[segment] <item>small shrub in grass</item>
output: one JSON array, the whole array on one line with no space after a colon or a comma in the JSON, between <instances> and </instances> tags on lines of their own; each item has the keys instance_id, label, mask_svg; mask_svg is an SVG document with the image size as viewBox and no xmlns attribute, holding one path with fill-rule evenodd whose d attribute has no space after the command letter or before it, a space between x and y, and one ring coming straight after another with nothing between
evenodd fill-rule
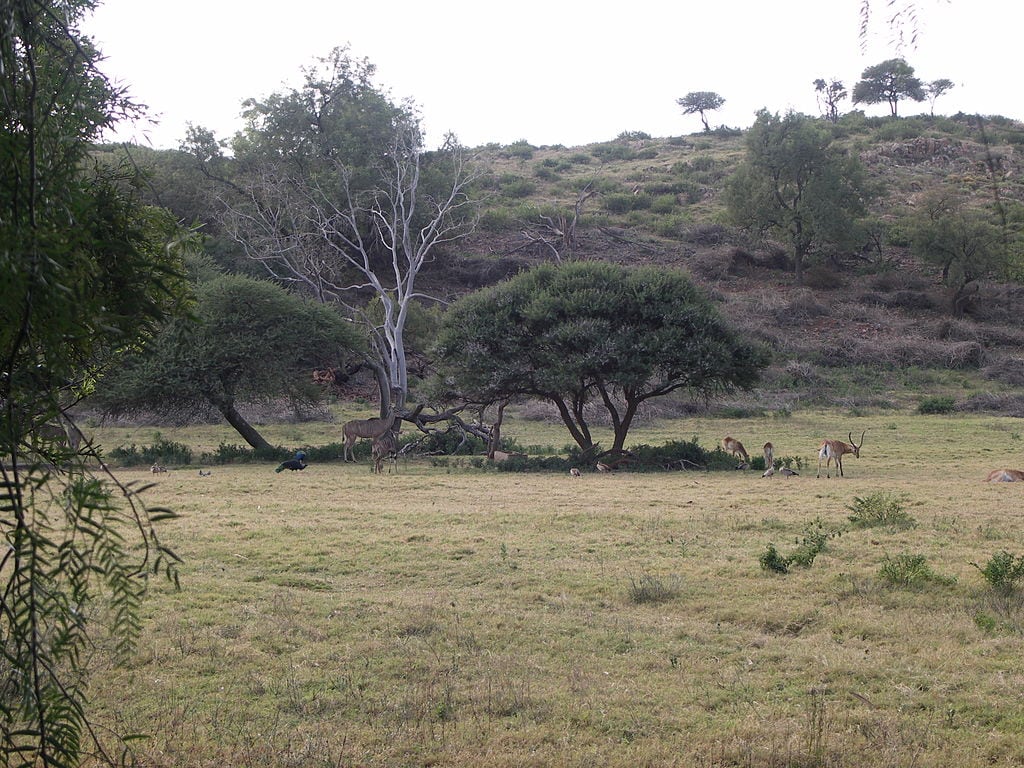
<instances>
[{"instance_id":1,"label":"small shrub in grass","mask_svg":"<svg viewBox=\"0 0 1024 768\"><path fill-rule=\"evenodd\" d=\"M917 408L918 413L924 415L947 414L952 413L955 409L955 398L948 396L931 396L921 400Z\"/></svg>"},{"instance_id":2,"label":"small shrub in grass","mask_svg":"<svg viewBox=\"0 0 1024 768\"><path fill-rule=\"evenodd\" d=\"M810 567L818 554L826 549L828 540L842 535L842 530L826 527L821 518L817 518L805 528L802 536L797 543L797 547L789 557L789 564L804 567Z\"/></svg>"},{"instance_id":3,"label":"small shrub in grass","mask_svg":"<svg viewBox=\"0 0 1024 768\"><path fill-rule=\"evenodd\" d=\"M157 442L150 446L143 446L139 447L133 444L129 447L121 446L110 451L108 457L123 466L133 466L158 464L177 466L190 464L192 460L192 450L183 444L157 437Z\"/></svg>"},{"instance_id":4,"label":"small shrub in grass","mask_svg":"<svg viewBox=\"0 0 1024 768\"><path fill-rule=\"evenodd\" d=\"M649 574L642 574L639 578L631 579L629 590L629 597L632 602L638 604L650 603L655 604L667 602L679 596L681 589L678 577L666 580Z\"/></svg>"},{"instance_id":5,"label":"small shrub in grass","mask_svg":"<svg viewBox=\"0 0 1024 768\"><path fill-rule=\"evenodd\" d=\"M895 586L913 588L935 582L945 584L951 583L953 579L942 577L935 573L928 564L925 556L918 554L901 554L891 558L887 556L879 572L879 578Z\"/></svg>"},{"instance_id":6,"label":"small shrub in grass","mask_svg":"<svg viewBox=\"0 0 1024 768\"><path fill-rule=\"evenodd\" d=\"M784 574L788 573L789 569L789 565L788 558L783 557L778 551L774 544L768 544L764 552L759 559L760 564L762 569L769 572Z\"/></svg>"},{"instance_id":7,"label":"small shrub in grass","mask_svg":"<svg viewBox=\"0 0 1024 768\"><path fill-rule=\"evenodd\" d=\"M794 566L809 568L818 554L825 550L828 540L842 535L842 530L826 526L820 518L816 518L813 522L806 526L793 552L784 556L777 549L774 544L769 544L759 560L762 569L770 572L786 574Z\"/></svg>"},{"instance_id":8,"label":"small shrub in grass","mask_svg":"<svg viewBox=\"0 0 1024 768\"><path fill-rule=\"evenodd\" d=\"M979 570L985 580L994 591L1003 595L1008 595L1018 590L1024 583L1024 555L1016 557L1005 550L996 554L982 567L974 563L971 564Z\"/></svg>"},{"instance_id":9,"label":"small shrub in grass","mask_svg":"<svg viewBox=\"0 0 1024 768\"><path fill-rule=\"evenodd\" d=\"M903 507L905 497L887 492L877 492L865 497L854 497L854 503L846 507L854 513L848 518L854 528L889 527L902 530L916 526L916 520L905 511Z\"/></svg>"}]
</instances>

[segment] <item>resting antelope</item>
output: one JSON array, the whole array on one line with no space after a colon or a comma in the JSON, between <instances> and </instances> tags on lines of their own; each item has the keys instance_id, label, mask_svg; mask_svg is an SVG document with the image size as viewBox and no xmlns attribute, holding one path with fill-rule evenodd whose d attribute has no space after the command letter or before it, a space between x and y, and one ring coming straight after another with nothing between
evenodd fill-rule
<instances>
[{"instance_id":1,"label":"resting antelope","mask_svg":"<svg viewBox=\"0 0 1024 768\"><path fill-rule=\"evenodd\" d=\"M817 475L820 479L820 466L823 459L826 463L826 476L830 478L829 469L829 464L834 460L839 472L839 476L843 476L842 457L847 454L852 454L858 459L866 432L862 432L862 439L861 444L853 443L851 431L849 435L850 443L848 444L842 441L825 439L820 446L818 454L819 457Z\"/></svg>"},{"instance_id":2,"label":"resting antelope","mask_svg":"<svg viewBox=\"0 0 1024 768\"><path fill-rule=\"evenodd\" d=\"M737 458L741 457L745 463L749 463L749 456L742 443L739 441L727 435L722 442L723 449Z\"/></svg>"},{"instance_id":3,"label":"resting antelope","mask_svg":"<svg viewBox=\"0 0 1024 768\"><path fill-rule=\"evenodd\" d=\"M385 459L389 460L394 466L397 475L397 454L398 450L397 441L397 437L393 431L389 430L374 439L372 445L372 454L374 465L373 470L375 474L382 474L382 466ZM391 469L389 466L389 474Z\"/></svg>"},{"instance_id":4,"label":"resting antelope","mask_svg":"<svg viewBox=\"0 0 1024 768\"><path fill-rule=\"evenodd\" d=\"M998 469L992 471L987 478L987 482L1024 482L1024 471L1020 470L1006 469Z\"/></svg>"}]
</instances>

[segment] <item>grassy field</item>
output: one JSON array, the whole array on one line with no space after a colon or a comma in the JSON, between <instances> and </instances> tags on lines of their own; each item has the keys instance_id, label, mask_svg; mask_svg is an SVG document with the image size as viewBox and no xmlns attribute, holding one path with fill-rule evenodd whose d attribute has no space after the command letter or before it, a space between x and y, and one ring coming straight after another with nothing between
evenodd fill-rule
<instances>
[{"instance_id":1,"label":"grassy field","mask_svg":"<svg viewBox=\"0 0 1024 768\"><path fill-rule=\"evenodd\" d=\"M146 766L858 766L1009 766L1024 763L1024 609L1019 593L998 595L972 563L984 566L1000 550L1024 555L1024 485L982 482L992 467L1024 468L1021 421L1007 418L815 413L775 419L685 420L645 425L630 442L697 438L709 448L730 433L755 453L770 438L778 455L809 461L799 477L763 479L755 472L554 475L509 473L404 460L395 475L371 476L368 464L329 463L277 475L269 465L218 466L205 478L192 466L161 475L125 468L121 476L157 480L146 500L174 508L181 517L162 526L162 537L184 557L181 591L155 582L137 655L121 664L108 663L102 645L91 691L99 720L124 731L152 734L134 747ZM833 438L868 430L861 458L845 460L845 479L815 479L815 448L826 427ZM763 570L759 561L769 544L792 553L813 529L833 532L812 564L780 575ZM891 493L914 524L854 529L849 506L880 493ZM270 441L296 445L337 441L338 426L311 424L267 429ZM512 421L504 431L523 445L565 445L564 431ZM231 436L206 429L160 432L206 451ZM151 442L152 430L101 430L103 445Z\"/></svg>"}]
</instances>

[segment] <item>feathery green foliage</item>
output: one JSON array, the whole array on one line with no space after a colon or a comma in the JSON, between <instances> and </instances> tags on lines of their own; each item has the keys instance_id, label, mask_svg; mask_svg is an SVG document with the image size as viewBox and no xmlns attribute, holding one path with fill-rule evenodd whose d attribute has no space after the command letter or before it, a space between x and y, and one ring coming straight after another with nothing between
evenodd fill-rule
<instances>
[{"instance_id":1,"label":"feathery green foliage","mask_svg":"<svg viewBox=\"0 0 1024 768\"><path fill-rule=\"evenodd\" d=\"M130 101L96 69L99 53L77 33L78 23L95 3L79 0L57 4L12 0L0 12L0 287L0 525L5 552L0 559L0 748L7 766L75 766L96 734L89 724L87 695L92 647L102 626L108 629L118 653L130 649L139 632L139 606L150 573L161 572L176 582L176 557L157 537L155 523L171 515L167 509L144 507L138 487L119 482L99 460L98 449L83 437L64 411L90 390L100 369L144 341L179 299L181 234L168 213L145 207L123 190L130 175L121 169L94 169L86 162L91 142L119 116L135 111Z\"/></svg>"}]
</instances>

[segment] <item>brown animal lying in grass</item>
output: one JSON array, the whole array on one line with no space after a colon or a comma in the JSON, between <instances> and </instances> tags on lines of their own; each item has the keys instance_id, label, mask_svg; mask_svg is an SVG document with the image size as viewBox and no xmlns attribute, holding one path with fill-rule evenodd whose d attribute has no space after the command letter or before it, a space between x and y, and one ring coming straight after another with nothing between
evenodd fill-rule
<instances>
[{"instance_id":1,"label":"brown animal lying in grass","mask_svg":"<svg viewBox=\"0 0 1024 768\"><path fill-rule=\"evenodd\" d=\"M992 471L987 478L987 482L1024 482L1024 471L1020 470L1006 469L998 469Z\"/></svg>"}]
</instances>

